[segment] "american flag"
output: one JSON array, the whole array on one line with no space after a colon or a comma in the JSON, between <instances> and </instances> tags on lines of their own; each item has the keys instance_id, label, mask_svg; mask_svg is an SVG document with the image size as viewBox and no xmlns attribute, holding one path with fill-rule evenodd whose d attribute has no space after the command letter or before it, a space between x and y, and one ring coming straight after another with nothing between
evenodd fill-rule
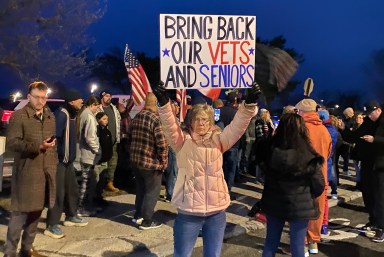
<instances>
[{"instance_id":1,"label":"american flag","mask_svg":"<svg viewBox=\"0 0 384 257\"><path fill-rule=\"evenodd\" d=\"M184 122L185 116L186 116L187 108L186 110L187 105L186 90L187 89L177 89L176 92L176 101L179 102L180 106L180 122Z\"/></svg>"},{"instance_id":2,"label":"american flag","mask_svg":"<svg viewBox=\"0 0 384 257\"><path fill-rule=\"evenodd\" d=\"M147 77L144 70L139 62L128 48L128 44L126 44L124 59L125 64L128 74L128 78L132 85L132 95L135 105L139 105L145 100L147 93L152 91Z\"/></svg>"},{"instance_id":3,"label":"american flag","mask_svg":"<svg viewBox=\"0 0 384 257\"><path fill-rule=\"evenodd\" d=\"M199 92L206 96L207 97L213 100L213 101L219 98L221 90L220 88L211 88L207 89L199 89Z\"/></svg>"}]
</instances>

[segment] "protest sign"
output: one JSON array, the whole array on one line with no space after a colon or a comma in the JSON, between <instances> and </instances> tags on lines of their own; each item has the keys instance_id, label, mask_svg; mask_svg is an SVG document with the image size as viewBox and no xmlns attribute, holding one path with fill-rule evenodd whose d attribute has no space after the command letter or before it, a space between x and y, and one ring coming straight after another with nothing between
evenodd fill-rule
<instances>
[{"instance_id":1,"label":"protest sign","mask_svg":"<svg viewBox=\"0 0 384 257\"><path fill-rule=\"evenodd\" d=\"M164 82L167 89L195 89L218 88L222 89L241 88L245 88L250 86L254 80L255 64L256 20L255 16L204 15L177 14L160 14L160 45L161 79Z\"/></svg>"}]
</instances>

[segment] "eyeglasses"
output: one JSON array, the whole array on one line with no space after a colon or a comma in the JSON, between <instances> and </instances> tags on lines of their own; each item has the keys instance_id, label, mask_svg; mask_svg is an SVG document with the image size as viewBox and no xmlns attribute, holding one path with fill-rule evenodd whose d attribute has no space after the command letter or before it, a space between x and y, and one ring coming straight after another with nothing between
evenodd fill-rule
<instances>
[{"instance_id":1,"label":"eyeglasses","mask_svg":"<svg viewBox=\"0 0 384 257\"><path fill-rule=\"evenodd\" d=\"M49 98L46 96L37 96L30 94L30 97L31 95L34 99L39 100L45 101Z\"/></svg>"},{"instance_id":2,"label":"eyeglasses","mask_svg":"<svg viewBox=\"0 0 384 257\"><path fill-rule=\"evenodd\" d=\"M206 124L210 121L209 120L208 118L198 118L194 119L194 122L199 123L201 123L205 125Z\"/></svg>"}]
</instances>

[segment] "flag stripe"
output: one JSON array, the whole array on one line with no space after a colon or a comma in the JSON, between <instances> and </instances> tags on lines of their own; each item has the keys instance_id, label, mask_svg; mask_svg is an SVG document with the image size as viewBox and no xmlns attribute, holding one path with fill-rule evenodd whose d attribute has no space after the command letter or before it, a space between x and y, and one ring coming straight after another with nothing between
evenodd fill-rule
<instances>
[{"instance_id":1,"label":"flag stripe","mask_svg":"<svg viewBox=\"0 0 384 257\"><path fill-rule=\"evenodd\" d=\"M150 84L147 77L141 65L131 52L128 47L128 45L126 45L124 60L128 75L129 80L132 85L132 95L135 105L139 105L145 100L147 92L151 92Z\"/></svg>"},{"instance_id":2,"label":"flag stripe","mask_svg":"<svg viewBox=\"0 0 384 257\"><path fill-rule=\"evenodd\" d=\"M221 90L222 89L216 88L212 88L214 89L199 89L199 92L206 96L207 97L213 100L213 101L219 98Z\"/></svg>"},{"instance_id":3,"label":"flag stripe","mask_svg":"<svg viewBox=\"0 0 384 257\"><path fill-rule=\"evenodd\" d=\"M186 114L186 108L187 104L186 99L186 90L184 89L177 89L176 92L176 101L180 103L180 114L179 112L180 118L179 116L180 122L184 122L184 121Z\"/></svg>"}]
</instances>

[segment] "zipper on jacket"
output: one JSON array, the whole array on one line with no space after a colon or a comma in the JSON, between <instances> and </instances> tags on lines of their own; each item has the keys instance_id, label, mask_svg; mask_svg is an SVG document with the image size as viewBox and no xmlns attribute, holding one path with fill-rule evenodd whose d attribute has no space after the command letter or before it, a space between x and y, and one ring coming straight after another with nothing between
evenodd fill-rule
<instances>
[{"instance_id":1,"label":"zipper on jacket","mask_svg":"<svg viewBox=\"0 0 384 257\"><path fill-rule=\"evenodd\" d=\"M183 197L182 202L184 202L185 197L185 193L186 179L186 174L184 178L183 192Z\"/></svg>"},{"instance_id":2,"label":"zipper on jacket","mask_svg":"<svg viewBox=\"0 0 384 257\"><path fill-rule=\"evenodd\" d=\"M206 213L208 210L208 177L207 172L205 172L205 196L206 200L205 198L206 203L205 208L206 206ZM208 150L203 140L203 144L205 148L206 153L205 170L205 171L207 171L208 161Z\"/></svg>"}]
</instances>

